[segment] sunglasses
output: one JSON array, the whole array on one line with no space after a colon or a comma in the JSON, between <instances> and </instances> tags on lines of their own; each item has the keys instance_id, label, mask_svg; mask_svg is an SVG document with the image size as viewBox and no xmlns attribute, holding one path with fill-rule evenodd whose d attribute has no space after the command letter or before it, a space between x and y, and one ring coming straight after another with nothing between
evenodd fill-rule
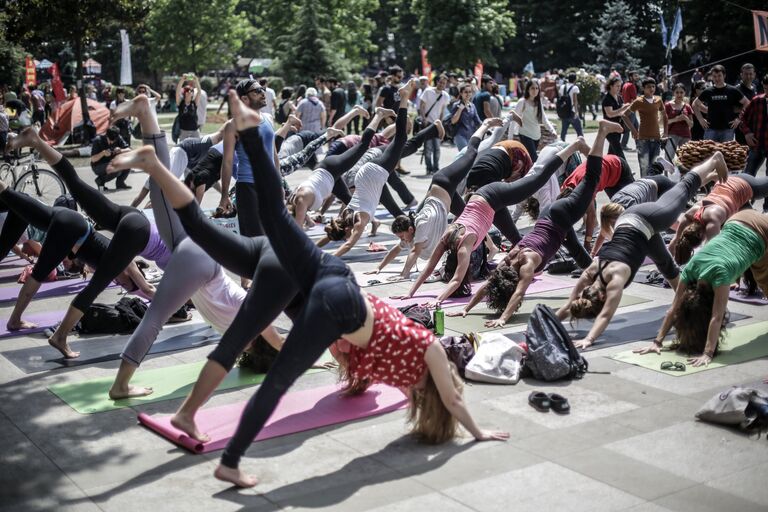
<instances>
[{"instance_id":1,"label":"sunglasses","mask_svg":"<svg viewBox=\"0 0 768 512\"><path fill-rule=\"evenodd\" d=\"M248 91L249 93L254 92L252 93L260 94L264 93L265 90L261 87L255 87L253 88L252 88Z\"/></svg>"},{"instance_id":2,"label":"sunglasses","mask_svg":"<svg viewBox=\"0 0 768 512\"><path fill-rule=\"evenodd\" d=\"M678 371L682 372L686 371L686 366L683 362L679 362L666 361L661 363L660 368L662 370L674 371Z\"/></svg>"}]
</instances>

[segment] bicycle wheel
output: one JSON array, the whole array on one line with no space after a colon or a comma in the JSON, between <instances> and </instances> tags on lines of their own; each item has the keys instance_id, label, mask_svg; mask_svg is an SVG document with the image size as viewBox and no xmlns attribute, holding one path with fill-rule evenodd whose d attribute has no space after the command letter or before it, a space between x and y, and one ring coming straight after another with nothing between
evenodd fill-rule
<instances>
[{"instance_id":1,"label":"bicycle wheel","mask_svg":"<svg viewBox=\"0 0 768 512\"><path fill-rule=\"evenodd\" d=\"M12 165L7 162L0 164L0 180L4 182L6 185L11 186L15 185L16 181L16 174L14 169Z\"/></svg>"},{"instance_id":2,"label":"bicycle wheel","mask_svg":"<svg viewBox=\"0 0 768 512\"><path fill-rule=\"evenodd\" d=\"M52 206L55 200L61 195L66 194L66 187L62 180L52 171L38 168L29 170L20 176L14 187L16 191L24 193L39 200L47 205Z\"/></svg>"}]
</instances>

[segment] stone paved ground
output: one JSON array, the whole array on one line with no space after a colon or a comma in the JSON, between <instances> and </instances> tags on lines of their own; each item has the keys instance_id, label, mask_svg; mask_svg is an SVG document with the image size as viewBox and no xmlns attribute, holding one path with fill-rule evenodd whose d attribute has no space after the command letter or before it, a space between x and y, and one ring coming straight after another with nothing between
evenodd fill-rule
<instances>
[{"instance_id":1,"label":"stone paved ground","mask_svg":"<svg viewBox=\"0 0 768 512\"><path fill-rule=\"evenodd\" d=\"M210 477L220 454L190 455L136 424L136 412L170 413L178 407L180 399L88 416L76 413L46 389L53 384L114 375L117 361L27 375L0 356L0 510L110 510L244 510L309 509L405 511L417 510L478 511L630 510L635 511L768 511L768 442L697 422L692 415L712 394L733 384L752 383L768 375L768 360L762 359L678 378L613 361L606 356L640 345L636 343L589 353L590 369L607 372L562 385L523 381L515 386L467 385L466 396L472 411L482 425L511 431L510 442L477 444L465 439L441 446L421 446L407 436L403 412L256 443L243 459L244 468L256 472L262 481L254 490L236 491ZM556 390L570 398L574 412L568 417L538 414L525 403L531 389ZM162 368L204 359L209 347L148 358L142 369ZM633 283L628 292L654 302L623 308L622 313L668 303L672 292ZM413 173L405 180L419 198L429 184L416 154L404 163ZM43 336L0 339L0 351L45 344ZM246 400L254 390L238 389L215 394L210 406ZM336 376L327 372L302 377L295 388L309 388L334 382ZM67 298L34 300L29 312L65 309ZM731 303L731 310L751 315L745 323L767 318L766 309ZM373 292L386 295L405 289L403 284L377 287ZM117 201L127 204L133 193L113 193ZM101 295L101 302L111 302L118 296L111 290ZM352 263L354 270L373 268L375 262ZM130 177L135 192L144 179L137 174ZM443 146L443 163L448 161L456 151ZM11 308L7 303L1 306L0 317L7 318ZM288 180L294 184L306 174L302 170ZM208 195L205 204L215 205L215 197ZM630 162L636 170L635 153L630 153ZM83 168L80 172L91 179L90 170Z\"/></svg>"}]
</instances>

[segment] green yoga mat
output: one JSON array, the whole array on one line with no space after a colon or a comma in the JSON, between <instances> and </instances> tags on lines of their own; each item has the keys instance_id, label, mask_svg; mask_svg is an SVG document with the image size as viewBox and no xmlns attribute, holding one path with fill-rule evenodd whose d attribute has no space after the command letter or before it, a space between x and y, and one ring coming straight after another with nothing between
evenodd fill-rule
<instances>
[{"instance_id":1,"label":"green yoga mat","mask_svg":"<svg viewBox=\"0 0 768 512\"><path fill-rule=\"evenodd\" d=\"M612 359L642 367L672 376L679 377L756 359L768 356L768 322L760 322L747 325L735 327L728 329L725 339L725 344L721 343L719 353L708 366L694 367L687 363L688 356L670 351L663 351L660 355L654 354L639 355L629 351L621 352L611 356ZM681 362L686 365L686 371L677 371L661 370L660 365L664 361Z\"/></svg>"},{"instance_id":2,"label":"green yoga mat","mask_svg":"<svg viewBox=\"0 0 768 512\"><path fill-rule=\"evenodd\" d=\"M465 317L453 317L445 316L445 328L455 333L483 332L493 330L484 326L485 321L499 318L497 314L484 306L475 308ZM536 304L544 304L556 310L568 300L568 295L553 297L533 297L525 299L521 307L505 326L504 328L512 326L527 324L530 314ZM623 294L619 307L634 305L650 301L647 299Z\"/></svg>"},{"instance_id":3,"label":"green yoga mat","mask_svg":"<svg viewBox=\"0 0 768 512\"><path fill-rule=\"evenodd\" d=\"M151 403L186 397L191 390L198 377L200 372L206 361L191 363L137 372L131 381L133 385L153 388L154 392L149 396L115 400L109 399L108 392L114 380L114 376L73 383L50 386L48 389L80 414L98 413ZM235 367L216 389L223 390L256 385L264 380L265 374L256 373L248 369ZM332 356L327 351L320 362L331 361ZM311 369L307 373L325 371L320 369Z\"/></svg>"}]
</instances>

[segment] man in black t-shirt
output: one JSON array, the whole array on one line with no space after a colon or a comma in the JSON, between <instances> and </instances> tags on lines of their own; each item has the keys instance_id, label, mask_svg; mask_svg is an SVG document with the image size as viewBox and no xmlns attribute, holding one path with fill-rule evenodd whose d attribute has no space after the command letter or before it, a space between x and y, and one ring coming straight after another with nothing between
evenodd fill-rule
<instances>
[{"instance_id":1,"label":"man in black t-shirt","mask_svg":"<svg viewBox=\"0 0 768 512\"><path fill-rule=\"evenodd\" d=\"M110 161L118 154L127 150L129 146L120 135L117 127L111 126L104 135L100 135L93 139L91 149L91 167L96 176L96 183L100 190L108 190L104 184L116 178L116 189L131 189L125 182L130 173L130 169L114 174L107 174L106 169Z\"/></svg>"},{"instance_id":2,"label":"man in black t-shirt","mask_svg":"<svg viewBox=\"0 0 768 512\"><path fill-rule=\"evenodd\" d=\"M403 78L403 69L396 65L389 68L389 75L386 84L380 90L376 106L396 111L400 100L398 92L397 93Z\"/></svg>"},{"instance_id":3,"label":"man in black t-shirt","mask_svg":"<svg viewBox=\"0 0 768 512\"><path fill-rule=\"evenodd\" d=\"M762 92L760 85L755 79L756 77L755 67L750 63L746 63L742 65L740 72L740 82L735 86L747 100L751 101L754 97L756 95ZM744 135L740 129L735 129L735 137L736 141L743 145L747 145Z\"/></svg>"},{"instance_id":4,"label":"man in black t-shirt","mask_svg":"<svg viewBox=\"0 0 768 512\"><path fill-rule=\"evenodd\" d=\"M338 80L334 78L330 78L328 81L332 89L330 104L329 125L332 126L341 117L345 114L346 104L346 94L344 89L339 86Z\"/></svg>"},{"instance_id":5,"label":"man in black t-shirt","mask_svg":"<svg viewBox=\"0 0 768 512\"><path fill-rule=\"evenodd\" d=\"M712 66L710 73L714 85L705 89L695 100L693 104L694 111L701 125L705 130L704 139L713 140L717 142L726 142L734 140L734 130L739 124L738 114L743 106L748 104L749 100L735 87L725 83L725 68L721 65ZM702 106L706 106L707 118L703 117L701 110Z\"/></svg>"}]
</instances>

